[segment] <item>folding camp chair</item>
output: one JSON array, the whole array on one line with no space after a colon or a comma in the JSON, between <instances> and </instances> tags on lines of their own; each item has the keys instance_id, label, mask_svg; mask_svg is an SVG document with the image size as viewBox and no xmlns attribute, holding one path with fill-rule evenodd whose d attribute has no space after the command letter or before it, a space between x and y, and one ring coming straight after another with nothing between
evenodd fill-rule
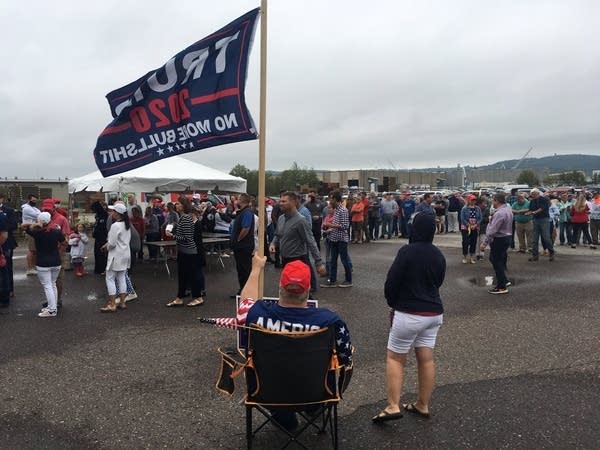
<instances>
[{"instance_id":1,"label":"folding camp chair","mask_svg":"<svg viewBox=\"0 0 600 450\"><path fill-rule=\"evenodd\" d=\"M320 434L330 431L332 448L337 449L338 441L337 418L337 406L341 398L338 386L338 375L339 369L335 345L335 331L333 327L305 333L273 332L253 327L248 330L248 348L245 368L247 391L244 401L246 408L246 427L247 447L251 449L254 436L268 423L272 423L289 437L282 449L293 442L307 449L297 438L306 430L316 428ZM290 430L276 421L276 412L282 410L295 412L303 419L295 430ZM254 429L252 414L254 408L264 415L265 420Z\"/></svg>"}]
</instances>

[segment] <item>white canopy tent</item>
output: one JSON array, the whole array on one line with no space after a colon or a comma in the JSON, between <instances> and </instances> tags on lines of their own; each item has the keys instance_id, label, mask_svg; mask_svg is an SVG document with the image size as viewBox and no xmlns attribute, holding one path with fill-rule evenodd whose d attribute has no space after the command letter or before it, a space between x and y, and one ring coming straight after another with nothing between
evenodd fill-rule
<instances>
[{"instance_id":1,"label":"white canopy tent","mask_svg":"<svg viewBox=\"0 0 600 450\"><path fill-rule=\"evenodd\" d=\"M228 174L178 156L173 156L129 171L107 177L103 177L99 170L69 181L68 188L70 194L86 191L91 192L164 192L194 191L233 192L241 193L246 192L247 181L242 178L233 176Z\"/></svg>"}]
</instances>

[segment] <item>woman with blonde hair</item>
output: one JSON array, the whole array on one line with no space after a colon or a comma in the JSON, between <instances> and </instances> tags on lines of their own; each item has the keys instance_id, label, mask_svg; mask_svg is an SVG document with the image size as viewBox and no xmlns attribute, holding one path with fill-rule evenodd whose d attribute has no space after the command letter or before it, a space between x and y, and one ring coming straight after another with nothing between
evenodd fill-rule
<instances>
[{"instance_id":1,"label":"woman with blonde hair","mask_svg":"<svg viewBox=\"0 0 600 450\"><path fill-rule=\"evenodd\" d=\"M578 243L579 243L580 235L583 231L584 238L589 242L592 243L592 239L589 230L589 213L590 209L586 201L586 196L582 193L578 197L576 202L571 208L571 218L573 229L573 241L571 247L575 249ZM591 244L589 248L596 249L595 245Z\"/></svg>"}]
</instances>

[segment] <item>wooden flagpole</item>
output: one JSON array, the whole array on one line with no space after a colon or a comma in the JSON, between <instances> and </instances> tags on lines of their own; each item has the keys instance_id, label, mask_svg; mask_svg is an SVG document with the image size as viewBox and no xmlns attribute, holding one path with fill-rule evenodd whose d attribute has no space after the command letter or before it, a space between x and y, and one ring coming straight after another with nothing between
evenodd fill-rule
<instances>
[{"instance_id":1,"label":"wooden flagpole","mask_svg":"<svg viewBox=\"0 0 600 450\"><path fill-rule=\"evenodd\" d=\"M258 185L258 200L259 234L259 243L257 251L258 255L264 255L265 239L265 228L266 224L265 215L265 171L266 137L266 89L267 67L267 0L261 0L260 41L260 106L259 129L259 162ZM264 296L264 274L259 277L259 284L258 289L260 298Z\"/></svg>"}]
</instances>

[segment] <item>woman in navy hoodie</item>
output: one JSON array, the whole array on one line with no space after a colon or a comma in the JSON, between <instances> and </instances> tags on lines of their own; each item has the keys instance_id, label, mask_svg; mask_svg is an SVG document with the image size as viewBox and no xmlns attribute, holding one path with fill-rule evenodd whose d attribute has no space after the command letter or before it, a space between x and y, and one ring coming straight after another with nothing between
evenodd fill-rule
<instances>
[{"instance_id":1,"label":"woman in navy hoodie","mask_svg":"<svg viewBox=\"0 0 600 450\"><path fill-rule=\"evenodd\" d=\"M435 375L435 367L433 353L438 330L443 321L443 307L439 292L445 276L446 261L440 250L432 244L436 229L435 216L424 213L419 213L413 218L411 243L401 248L389 270L385 284L385 296L388 304L391 308L391 327L388 340L386 366L387 407L371 420L377 423L402 418L402 409L423 418L429 418L429 404L433 391ZM405 362L411 347L415 347L418 375L418 393L416 402L400 405Z\"/></svg>"}]
</instances>

